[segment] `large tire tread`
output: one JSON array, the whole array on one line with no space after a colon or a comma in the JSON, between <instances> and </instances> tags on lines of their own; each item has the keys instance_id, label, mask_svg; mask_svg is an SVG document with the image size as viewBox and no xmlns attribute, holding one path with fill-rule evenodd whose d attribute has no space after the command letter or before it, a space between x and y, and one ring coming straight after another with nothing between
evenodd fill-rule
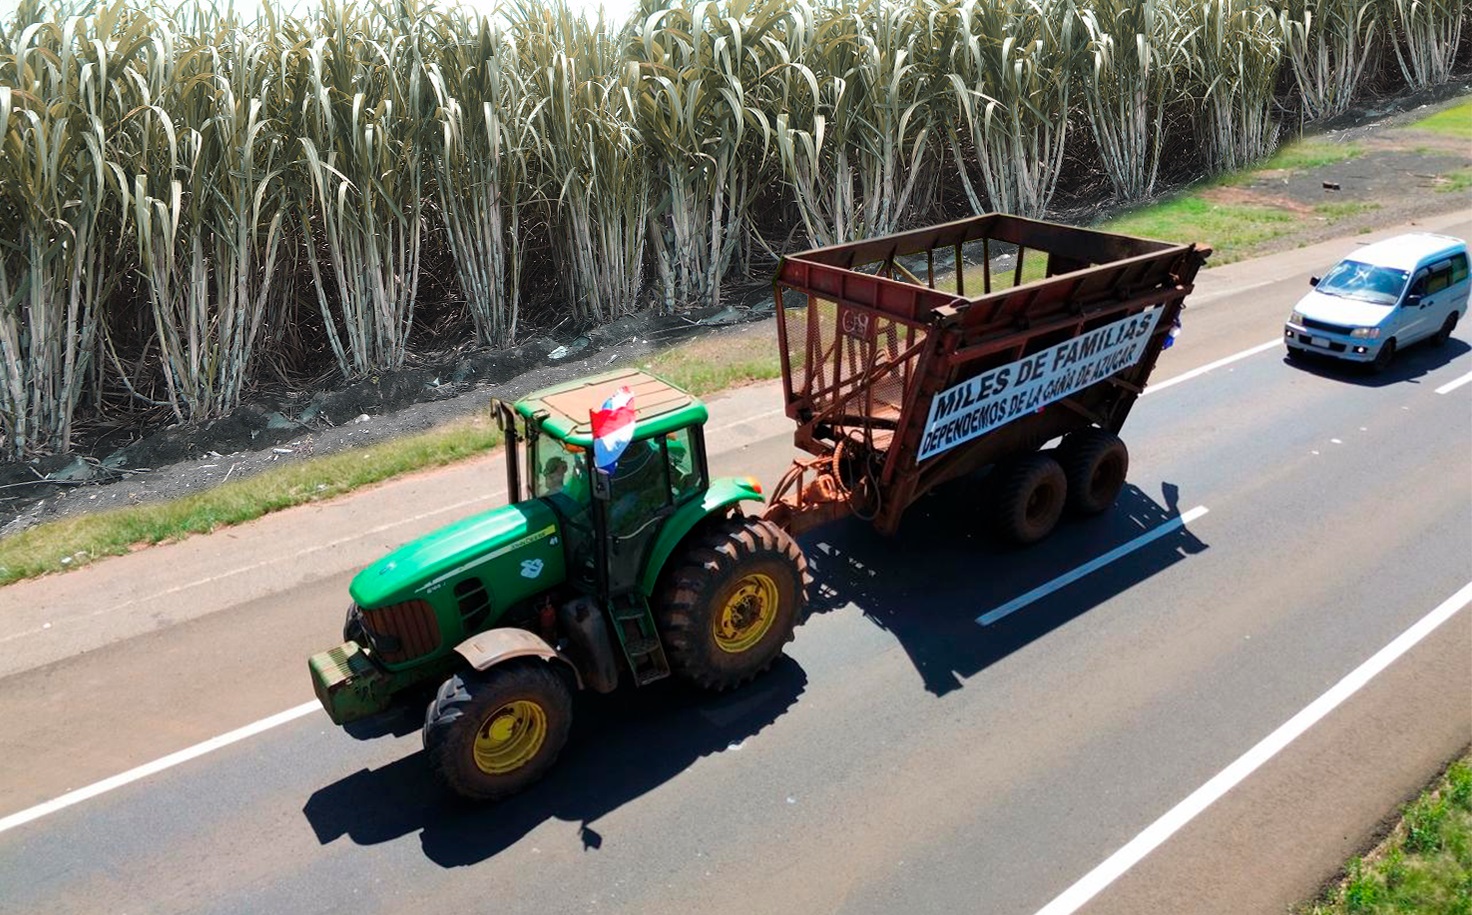
<instances>
[{"instance_id":1,"label":"large tire tread","mask_svg":"<svg viewBox=\"0 0 1472 915\"><path fill-rule=\"evenodd\" d=\"M546 662L530 659L507 662L483 672L468 670L444 680L426 712L424 743L433 773L452 792L473 800L495 801L517 793L539 780L551 768L565 744L571 728L572 696L566 680ZM534 699L543 709L548 718L546 738L536 756L516 771L496 776L483 772L475 764L472 749L477 732L486 716L515 699Z\"/></svg>"},{"instance_id":2,"label":"large tire tread","mask_svg":"<svg viewBox=\"0 0 1472 915\"><path fill-rule=\"evenodd\" d=\"M738 515L709 524L696 533L694 541L672 564L664 580L654 611L672 672L705 690L724 691L744 684L769 668L781 653L783 645L794 638L794 629L805 608L810 577L804 554L788 534L767 521ZM715 646L711 618L716 600L724 586L737 580L741 572L757 566L775 578L780 594L778 615L767 634L754 647L738 655L726 653Z\"/></svg>"},{"instance_id":3,"label":"large tire tread","mask_svg":"<svg viewBox=\"0 0 1472 915\"><path fill-rule=\"evenodd\" d=\"M1034 452L1013 459L998 468L999 474L995 516L1000 534L1007 540L1017 545L1029 545L1047 537L1060 519L1067 501L1067 479L1062 467L1051 455L1041 452Z\"/></svg>"},{"instance_id":4,"label":"large tire tread","mask_svg":"<svg viewBox=\"0 0 1472 915\"><path fill-rule=\"evenodd\" d=\"M1073 433L1066 437L1059 453L1059 461L1064 470L1068 489L1067 501L1069 509L1080 515L1093 515L1101 513L1111 507L1118 498L1127 477L1129 462L1128 451L1123 441L1113 433L1101 428L1090 428Z\"/></svg>"}]
</instances>

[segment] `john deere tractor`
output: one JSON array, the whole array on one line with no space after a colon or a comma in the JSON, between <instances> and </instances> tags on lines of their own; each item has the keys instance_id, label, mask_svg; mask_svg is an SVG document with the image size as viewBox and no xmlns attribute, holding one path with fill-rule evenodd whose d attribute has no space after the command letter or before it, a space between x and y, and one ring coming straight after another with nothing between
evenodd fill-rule
<instances>
[{"instance_id":1,"label":"john deere tractor","mask_svg":"<svg viewBox=\"0 0 1472 915\"><path fill-rule=\"evenodd\" d=\"M474 799L500 799L534 782L552 765L569 735L574 690L611 691L623 684L645 685L672 675L713 691L736 687L770 666L790 639L806 600L804 556L789 535L769 522L744 516L739 503L763 498L754 479L710 479L703 436L707 410L698 399L654 376L625 370L553 387L514 404L494 404L505 438L509 505L470 517L401 547L367 567L352 581L343 644L309 660L317 695L334 722L342 724L380 713L439 684L426 712L423 740L432 769L451 790ZM591 413L621 386L631 390L636 414L633 439L610 473L593 467Z\"/></svg>"}]
</instances>

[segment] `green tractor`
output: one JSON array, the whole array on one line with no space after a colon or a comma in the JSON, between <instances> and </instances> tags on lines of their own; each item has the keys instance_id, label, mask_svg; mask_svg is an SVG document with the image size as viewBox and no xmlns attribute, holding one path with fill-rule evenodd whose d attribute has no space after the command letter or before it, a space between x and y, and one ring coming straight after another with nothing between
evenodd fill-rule
<instances>
[{"instance_id":1,"label":"green tractor","mask_svg":"<svg viewBox=\"0 0 1472 915\"><path fill-rule=\"evenodd\" d=\"M806 602L806 561L791 536L770 522L743 515L739 503L763 498L755 480L709 478L703 431L708 411L698 399L654 376L626 370L560 385L494 409L505 434L509 505L460 521L401 547L364 569L352 582L343 644L309 659L316 695L338 725L375 715L438 683L426 713L423 740L433 771L452 790L469 798L494 800L521 790L549 770L569 735L574 690L609 692L627 682L641 686L672 675L713 691L736 687L771 666L789 640ZM591 412L624 386L633 393L635 435L610 474L594 468Z\"/></svg>"}]
</instances>

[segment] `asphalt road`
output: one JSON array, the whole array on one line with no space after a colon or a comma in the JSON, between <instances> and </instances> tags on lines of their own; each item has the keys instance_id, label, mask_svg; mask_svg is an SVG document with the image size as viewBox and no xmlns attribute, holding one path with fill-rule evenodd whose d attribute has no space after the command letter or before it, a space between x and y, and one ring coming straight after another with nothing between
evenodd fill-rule
<instances>
[{"instance_id":1,"label":"asphalt road","mask_svg":"<svg viewBox=\"0 0 1472 915\"><path fill-rule=\"evenodd\" d=\"M1409 349L1384 377L1287 364L1274 340L1307 279L1363 237L1203 273L1178 345L1166 353L1123 433L1132 450L1131 482L1116 509L1021 552L1002 548L984 531L976 491L957 485L920 504L891 541L852 521L803 539L821 590L786 659L752 687L714 698L666 683L639 692L578 700L573 738L554 774L526 794L495 807L463 807L430 782L412 713L373 732L346 733L313 710L304 658L336 641L351 573L387 547L498 500L503 476L493 456L208 536L0 591L0 912L241 912L432 911L565 912L1031 912L1206 913L1275 913L1313 893L1386 816L1472 740L1472 612L1445 607L1472 579L1472 383L1447 389L1472 371L1472 321L1443 349ZM712 401L713 467L774 482L793 455L776 388L767 384ZM1298 718L1308 708L1440 605L1442 623L1320 717ZM1155 539L990 623L976 620L1153 531ZM190 748L190 758L81 800L66 794ZM291 708L281 722L214 749L199 744ZM1472 238L1472 212L1427 221L1436 229Z\"/></svg>"}]
</instances>

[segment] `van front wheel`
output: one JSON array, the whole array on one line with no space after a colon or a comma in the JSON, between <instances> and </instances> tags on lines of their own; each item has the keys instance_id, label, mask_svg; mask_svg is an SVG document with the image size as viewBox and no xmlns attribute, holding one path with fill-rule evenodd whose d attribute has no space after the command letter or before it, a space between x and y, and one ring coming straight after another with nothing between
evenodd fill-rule
<instances>
[{"instance_id":1,"label":"van front wheel","mask_svg":"<svg viewBox=\"0 0 1472 915\"><path fill-rule=\"evenodd\" d=\"M1396 340L1392 338L1384 343L1374 359L1369 365L1370 371L1376 374L1383 372L1390 366L1396 351Z\"/></svg>"}]
</instances>

